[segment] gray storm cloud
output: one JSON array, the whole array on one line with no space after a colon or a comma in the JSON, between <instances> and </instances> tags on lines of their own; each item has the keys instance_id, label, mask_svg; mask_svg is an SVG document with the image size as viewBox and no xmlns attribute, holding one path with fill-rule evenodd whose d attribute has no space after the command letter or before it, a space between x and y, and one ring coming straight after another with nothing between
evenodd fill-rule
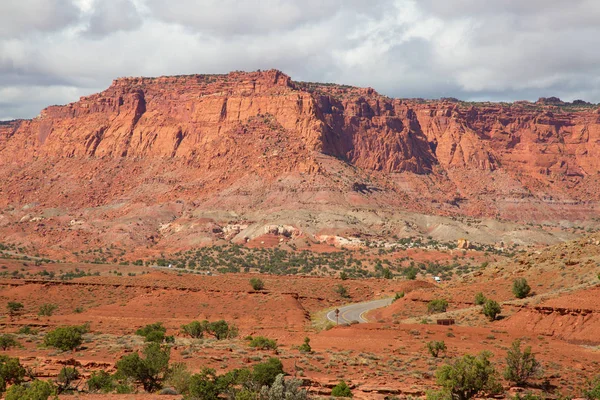
<instances>
[{"instance_id":1,"label":"gray storm cloud","mask_svg":"<svg viewBox=\"0 0 600 400\"><path fill-rule=\"evenodd\" d=\"M32 118L46 105L77 101L77 97L105 89L115 77L227 72L231 70L247 70L279 68L297 80L328 81L371 87L388 96L437 98L450 96L470 100L534 100L542 96L558 96L566 100L581 99L600 103L600 53L595 50L600 46L600 2L588 0L507 0L502 2L475 0L382 0L375 2L348 0L244 0L171 0L21 0L17 2L0 2L0 119Z\"/></svg>"}]
</instances>

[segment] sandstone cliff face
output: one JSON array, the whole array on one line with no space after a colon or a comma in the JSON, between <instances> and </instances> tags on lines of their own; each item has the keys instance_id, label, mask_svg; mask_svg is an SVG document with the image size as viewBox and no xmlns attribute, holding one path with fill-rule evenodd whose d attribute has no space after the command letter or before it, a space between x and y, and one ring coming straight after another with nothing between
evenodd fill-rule
<instances>
[{"instance_id":1,"label":"sandstone cliff face","mask_svg":"<svg viewBox=\"0 0 600 400\"><path fill-rule=\"evenodd\" d=\"M276 70L262 72L146 78L124 78L115 80L107 90L68 105L47 107L36 119L0 124L0 174L7 184L0 192L0 206L41 202L49 206L81 207L106 204L123 199L152 205L176 196L190 202L219 197L221 207L308 207L327 205L342 213L356 206L399 208L434 214L502 217L527 221L589 218L597 215L600 160L600 114L596 108L586 106L569 108L529 103L474 105L454 102L391 99L368 89L298 82ZM369 190L354 195L351 186L357 182ZM217 206L209 200L206 207Z\"/></svg>"}]
</instances>

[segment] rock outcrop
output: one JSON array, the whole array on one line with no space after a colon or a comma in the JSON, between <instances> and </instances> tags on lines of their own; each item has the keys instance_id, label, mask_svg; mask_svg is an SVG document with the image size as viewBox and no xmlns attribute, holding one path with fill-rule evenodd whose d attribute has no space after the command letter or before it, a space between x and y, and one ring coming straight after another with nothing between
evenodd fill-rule
<instances>
[{"instance_id":1,"label":"rock outcrop","mask_svg":"<svg viewBox=\"0 0 600 400\"><path fill-rule=\"evenodd\" d=\"M118 204L122 211L99 210L94 217L107 220L143 210L159 217L161 225L197 209L233 212L325 209L343 216L356 207L411 211L427 214L503 218L518 221L552 221L596 218L600 196L600 115L598 107L587 103L519 102L511 104L462 103L450 98L437 101L387 98L370 89L294 81L278 70L243 73L116 79L108 89L67 105L46 107L35 119L0 123L0 207L13 210L3 217L3 225L21 220L21 208L34 203L39 209L68 210L67 221L89 218L77 211ZM281 220L264 222L279 225L306 226L310 221ZM52 231L47 222L39 221L35 231L47 235ZM127 231L134 239L142 233ZM227 216L217 223L228 225ZM342 224L333 224L332 234ZM71 227L84 230L85 224Z\"/></svg>"}]
</instances>

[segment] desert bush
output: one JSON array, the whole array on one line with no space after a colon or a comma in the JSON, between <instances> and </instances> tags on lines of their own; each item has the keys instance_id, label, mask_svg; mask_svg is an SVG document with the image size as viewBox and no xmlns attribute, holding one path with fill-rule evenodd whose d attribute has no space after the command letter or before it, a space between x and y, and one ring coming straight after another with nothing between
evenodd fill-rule
<instances>
[{"instance_id":1,"label":"desert bush","mask_svg":"<svg viewBox=\"0 0 600 400\"><path fill-rule=\"evenodd\" d=\"M261 279L257 278L251 278L250 280L250 284L254 291L255 290L263 290L264 288L264 283Z\"/></svg>"},{"instance_id":2,"label":"desert bush","mask_svg":"<svg viewBox=\"0 0 600 400\"><path fill-rule=\"evenodd\" d=\"M39 309L38 314L40 316L51 316L58 307L56 304L44 303L46 304L41 305Z\"/></svg>"},{"instance_id":3,"label":"desert bush","mask_svg":"<svg viewBox=\"0 0 600 400\"><path fill-rule=\"evenodd\" d=\"M588 400L600 400L600 375L586 385L588 387L583 390L583 396Z\"/></svg>"},{"instance_id":4,"label":"desert bush","mask_svg":"<svg viewBox=\"0 0 600 400\"><path fill-rule=\"evenodd\" d=\"M17 333L20 334L32 335L36 335L38 334L38 330L34 329L27 325L25 325L19 329Z\"/></svg>"},{"instance_id":5,"label":"desert bush","mask_svg":"<svg viewBox=\"0 0 600 400\"><path fill-rule=\"evenodd\" d=\"M227 385L222 385L214 369L203 368L200 373L192 375L189 382L189 399L215 400L219 399L219 395L225 390Z\"/></svg>"},{"instance_id":6,"label":"desert bush","mask_svg":"<svg viewBox=\"0 0 600 400\"><path fill-rule=\"evenodd\" d=\"M497 373L490 360L491 353L485 351L476 356L470 355L466 355L450 364L442 366L437 370L436 375L437 383L443 388L439 391L427 393L427 399L440 399L444 398L460 400L467 400L484 393L488 395L495 394L499 392L501 388L496 379Z\"/></svg>"},{"instance_id":7,"label":"desert bush","mask_svg":"<svg viewBox=\"0 0 600 400\"><path fill-rule=\"evenodd\" d=\"M14 336L15 335L7 334L3 334L1 335L0 336L0 349L5 350L15 347L22 347L20 343L18 342Z\"/></svg>"},{"instance_id":8,"label":"desert bush","mask_svg":"<svg viewBox=\"0 0 600 400\"><path fill-rule=\"evenodd\" d=\"M437 358L439 356L440 352L444 352L448 349L447 348L444 341L431 341L427 343L427 348L430 353L432 356Z\"/></svg>"},{"instance_id":9,"label":"desert bush","mask_svg":"<svg viewBox=\"0 0 600 400\"><path fill-rule=\"evenodd\" d=\"M476 305L483 305L486 301L487 300L485 296L484 296L482 292L480 292L475 295L475 299L474 301Z\"/></svg>"},{"instance_id":10,"label":"desert bush","mask_svg":"<svg viewBox=\"0 0 600 400\"><path fill-rule=\"evenodd\" d=\"M404 291L399 293L397 292L394 297L393 302L394 302L404 297L405 295Z\"/></svg>"},{"instance_id":11,"label":"desert bush","mask_svg":"<svg viewBox=\"0 0 600 400\"><path fill-rule=\"evenodd\" d=\"M182 363L177 363L172 365L165 380L168 385L174 388L178 392L175 394L188 394L190 389L190 384L192 375L189 371L186 364Z\"/></svg>"},{"instance_id":12,"label":"desert bush","mask_svg":"<svg viewBox=\"0 0 600 400\"><path fill-rule=\"evenodd\" d=\"M0 355L0 392L6 391L6 384L18 384L22 382L26 374L26 370L20 363L19 358L12 358L4 355Z\"/></svg>"},{"instance_id":13,"label":"desert bush","mask_svg":"<svg viewBox=\"0 0 600 400\"><path fill-rule=\"evenodd\" d=\"M208 323L207 327L205 331L208 334L214 336L217 340L229 339L237 337L238 333L238 329L233 325L228 324L225 320L221 320L217 321Z\"/></svg>"},{"instance_id":14,"label":"desert bush","mask_svg":"<svg viewBox=\"0 0 600 400\"><path fill-rule=\"evenodd\" d=\"M259 349L264 350L272 349L273 350L277 348L277 342L274 340L261 336L256 336L258 337L253 337L250 341L249 346L255 348Z\"/></svg>"},{"instance_id":15,"label":"desert bush","mask_svg":"<svg viewBox=\"0 0 600 400\"><path fill-rule=\"evenodd\" d=\"M284 374L282 362L277 358L271 357L267 362L256 364L253 369L252 376L252 380L260 387L265 386L271 386L279 374Z\"/></svg>"},{"instance_id":16,"label":"desert bush","mask_svg":"<svg viewBox=\"0 0 600 400\"><path fill-rule=\"evenodd\" d=\"M446 312L448 305L448 301L444 299L433 299L435 300L431 300L428 304L428 312L431 313L439 313Z\"/></svg>"},{"instance_id":17,"label":"desert bush","mask_svg":"<svg viewBox=\"0 0 600 400\"><path fill-rule=\"evenodd\" d=\"M162 343L165 339L166 328L162 324L162 322L158 322L151 324L147 325L135 331L136 335L144 337L146 342Z\"/></svg>"},{"instance_id":18,"label":"desert bush","mask_svg":"<svg viewBox=\"0 0 600 400\"><path fill-rule=\"evenodd\" d=\"M407 279L411 280L415 280L417 276L418 271L415 267L411 266L404 269L403 273Z\"/></svg>"},{"instance_id":19,"label":"desert bush","mask_svg":"<svg viewBox=\"0 0 600 400\"><path fill-rule=\"evenodd\" d=\"M87 332L88 328L85 326L69 326L59 327L47 333L44 338L44 345L56 348L63 351L75 350L78 347L83 343L83 335Z\"/></svg>"},{"instance_id":20,"label":"desert bush","mask_svg":"<svg viewBox=\"0 0 600 400\"><path fill-rule=\"evenodd\" d=\"M193 338L202 338L207 328L208 322L205 320L201 322L197 321L193 321L186 325L181 325L181 330L184 334L188 335Z\"/></svg>"},{"instance_id":21,"label":"desert bush","mask_svg":"<svg viewBox=\"0 0 600 400\"><path fill-rule=\"evenodd\" d=\"M350 298L349 292L348 292L347 288L340 284L336 286L337 287L333 290L337 293L343 298Z\"/></svg>"},{"instance_id":22,"label":"desert bush","mask_svg":"<svg viewBox=\"0 0 600 400\"><path fill-rule=\"evenodd\" d=\"M86 383L88 387L88 391L92 393L107 393L112 392L115 388L115 384L113 376L107 372L102 370L97 372L93 372L89 378Z\"/></svg>"},{"instance_id":23,"label":"desert bush","mask_svg":"<svg viewBox=\"0 0 600 400\"><path fill-rule=\"evenodd\" d=\"M528 281L524 278L518 278L514 280L513 284L512 291L515 297L519 299L522 299L526 297L530 294L531 288L527 282Z\"/></svg>"},{"instance_id":24,"label":"desert bush","mask_svg":"<svg viewBox=\"0 0 600 400\"><path fill-rule=\"evenodd\" d=\"M346 383L345 381L340 381L336 386L332 388L331 396L335 397L353 397L353 395L350 388Z\"/></svg>"},{"instance_id":25,"label":"desert bush","mask_svg":"<svg viewBox=\"0 0 600 400\"><path fill-rule=\"evenodd\" d=\"M80 379L80 375L76 368L72 367L63 367L60 371L57 377L58 388L57 389L58 393L66 392L67 391L74 390L75 388L71 386L74 382Z\"/></svg>"},{"instance_id":26,"label":"desert bush","mask_svg":"<svg viewBox=\"0 0 600 400\"><path fill-rule=\"evenodd\" d=\"M10 301L7 304L7 310L10 316L15 316L19 314L23 311L24 307L23 303Z\"/></svg>"},{"instance_id":27,"label":"desert bush","mask_svg":"<svg viewBox=\"0 0 600 400\"><path fill-rule=\"evenodd\" d=\"M507 353L506 362L507 365L504 374L505 379L512 382L517 385L523 385L531 378L535 376L540 370L540 363L536 360L534 355L531 351L530 345L523 350L521 350L521 340L515 340Z\"/></svg>"},{"instance_id":28,"label":"desert bush","mask_svg":"<svg viewBox=\"0 0 600 400\"><path fill-rule=\"evenodd\" d=\"M11 386L6 395L5 400L47 400L51 396L56 395L57 390L51 382L38 380L36 379L26 386L22 384L18 384Z\"/></svg>"},{"instance_id":29,"label":"desert bush","mask_svg":"<svg viewBox=\"0 0 600 400\"><path fill-rule=\"evenodd\" d=\"M304 342L303 344L299 346L299 351L306 353L311 353L312 351L312 349L309 343L310 343L310 338L306 337L304 338Z\"/></svg>"},{"instance_id":30,"label":"desert bush","mask_svg":"<svg viewBox=\"0 0 600 400\"><path fill-rule=\"evenodd\" d=\"M499 304L495 301L490 299L487 299L484 304L482 310L483 314L491 321L494 321L500 313L501 312L501 308Z\"/></svg>"},{"instance_id":31,"label":"desert bush","mask_svg":"<svg viewBox=\"0 0 600 400\"><path fill-rule=\"evenodd\" d=\"M278 374L270 388L264 385L260 392L260 398L264 400L307 400L308 398L307 390L301 389L302 381L297 379L285 379L283 374Z\"/></svg>"},{"instance_id":32,"label":"desert bush","mask_svg":"<svg viewBox=\"0 0 600 400\"><path fill-rule=\"evenodd\" d=\"M162 347L157 343L148 343L143 351L144 359L137 353L124 356L116 363L117 373L120 377L130 378L142 385L147 392L153 392L161 388L162 382L168 370L168 364L170 357L170 349L167 347Z\"/></svg>"}]
</instances>

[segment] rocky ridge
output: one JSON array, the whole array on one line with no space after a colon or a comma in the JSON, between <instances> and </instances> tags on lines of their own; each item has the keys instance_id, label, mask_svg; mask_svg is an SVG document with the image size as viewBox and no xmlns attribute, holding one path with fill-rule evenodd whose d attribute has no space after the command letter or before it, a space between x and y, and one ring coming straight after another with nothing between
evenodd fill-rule
<instances>
[{"instance_id":1,"label":"rocky ridge","mask_svg":"<svg viewBox=\"0 0 600 400\"><path fill-rule=\"evenodd\" d=\"M0 123L0 175L5 183L0 191L0 228L41 216L45 219L62 216L70 221L81 217L114 222L116 218L140 218L140 209L161 225L182 218L215 218L234 223L248 221L248 213L264 212L251 218L273 224L298 226L293 213L298 210L310 210L344 216L350 211L376 210L383 213L412 212L454 217L500 218L520 222L591 220L598 217L600 150L600 109L590 104L538 103L464 103L453 100L390 99L368 88L294 81L278 70L228 74L116 79L108 89L64 106L50 106L34 119ZM379 223L344 221L328 230L361 230L362 224L379 231ZM273 211L289 213L281 220L268 219Z\"/></svg>"}]
</instances>

